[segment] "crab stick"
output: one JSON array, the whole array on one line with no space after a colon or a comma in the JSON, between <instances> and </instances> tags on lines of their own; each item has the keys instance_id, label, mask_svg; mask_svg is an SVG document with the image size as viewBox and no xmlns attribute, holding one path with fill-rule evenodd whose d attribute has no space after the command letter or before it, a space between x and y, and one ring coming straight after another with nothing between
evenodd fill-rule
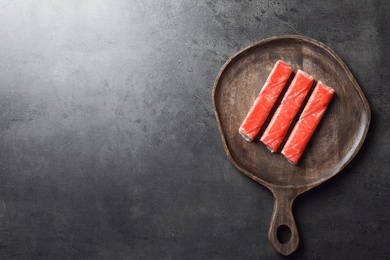
<instances>
[{"instance_id":1,"label":"crab stick","mask_svg":"<svg viewBox=\"0 0 390 260\"><path fill-rule=\"evenodd\" d=\"M276 111L264 133L262 137L261 136L261 141L273 152L277 151L285 136L289 127L301 106L315 78L301 70L298 70L294 78L286 92L280 105Z\"/></svg>"},{"instance_id":2,"label":"crab stick","mask_svg":"<svg viewBox=\"0 0 390 260\"><path fill-rule=\"evenodd\" d=\"M307 144L320 121L334 93L334 89L326 86L319 80L303 111L299 119L281 152L292 164L297 164L300 157L305 149Z\"/></svg>"},{"instance_id":3,"label":"crab stick","mask_svg":"<svg viewBox=\"0 0 390 260\"><path fill-rule=\"evenodd\" d=\"M267 79L263 87L254 102L250 110L239 129L239 132L246 141L251 142L256 136L260 130L262 126L266 120L271 110L283 89L286 83L292 72L292 68L286 63L280 60L278 60L275 65Z\"/></svg>"}]
</instances>

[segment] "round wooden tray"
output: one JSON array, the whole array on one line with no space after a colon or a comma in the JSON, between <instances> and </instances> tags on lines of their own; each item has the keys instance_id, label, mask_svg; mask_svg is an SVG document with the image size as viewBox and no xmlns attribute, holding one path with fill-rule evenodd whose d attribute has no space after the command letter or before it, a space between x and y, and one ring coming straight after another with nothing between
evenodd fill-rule
<instances>
[{"instance_id":1,"label":"round wooden tray","mask_svg":"<svg viewBox=\"0 0 390 260\"><path fill-rule=\"evenodd\" d=\"M300 194L322 183L338 173L349 163L360 149L367 133L369 126L371 114L369 105L361 89L348 68L338 55L327 46L311 38L295 35L285 35L265 39L243 49L230 58L221 69L214 84L213 95L214 108L219 130L226 153L230 161L237 169L259 183L271 190L275 199L275 205L269 231L269 239L274 248L281 254L288 255L295 251L299 243L299 237L292 212L292 205L295 198ZM297 166L290 164L281 154L272 154L258 139L251 143L246 142L238 132L240 126L278 58L290 64L294 70L301 69L335 89L335 94L321 122L309 143ZM280 243L276 236L278 228L283 225L288 226L291 231L291 239L286 243Z\"/></svg>"}]
</instances>

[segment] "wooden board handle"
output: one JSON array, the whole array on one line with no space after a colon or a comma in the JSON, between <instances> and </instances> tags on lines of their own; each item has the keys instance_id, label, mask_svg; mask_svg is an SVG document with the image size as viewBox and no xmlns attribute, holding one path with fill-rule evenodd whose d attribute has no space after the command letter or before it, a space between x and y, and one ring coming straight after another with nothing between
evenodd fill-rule
<instances>
[{"instance_id":1,"label":"wooden board handle","mask_svg":"<svg viewBox=\"0 0 390 260\"><path fill-rule=\"evenodd\" d=\"M297 248L300 240L299 238L299 234L297 229L292 211L292 206L293 202L297 195L292 190L288 189L279 189L273 191L275 201L273 213L268 234L269 240L271 244L277 252L283 255L289 255L294 252ZM281 236L281 231L285 231L292 234L284 242L282 237L278 237L278 232Z\"/></svg>"}]
</instances>

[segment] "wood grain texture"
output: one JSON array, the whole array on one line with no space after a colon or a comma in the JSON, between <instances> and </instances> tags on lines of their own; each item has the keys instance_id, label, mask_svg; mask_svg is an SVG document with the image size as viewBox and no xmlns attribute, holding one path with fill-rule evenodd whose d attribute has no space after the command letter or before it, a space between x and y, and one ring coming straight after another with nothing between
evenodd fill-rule
<instances>
[{"instance_id":1,"label":"wood grain texture","mask_svg":"<svg viewBox=\"0 0 390 260\"><path fill-rule=\"evenodd\" d=\"M292 213L292 205L295 198L300 194L322 183L338 173L350 162L357 153L363 143L369 127L371 114L369 105L361 89L348 68L337 54L325 45L313 39L297 35L285 35L265 39L243 49L230 58L221 69L214 84L213 95L214 108L219 130L226 153L230 161L237 169L259 183L271 190L275 199L275 206L269 232L269 239L274 248L283 255L288 255L295 251L299 243L299 236ZM297 166L292 165L280 154L272 154L258 139L251 143L246 142L238 133L238 129L245 117L275 63L279 59L291 64L295 72L299 69L303 70L329 86L335 89L335 94L321 122L309 143ZM292 233L291 239L285 244L280 244L276 237L277 228L283 224L287 225ZM265 124L259 134L264 131Z\"/></svg>"}]
</instances>

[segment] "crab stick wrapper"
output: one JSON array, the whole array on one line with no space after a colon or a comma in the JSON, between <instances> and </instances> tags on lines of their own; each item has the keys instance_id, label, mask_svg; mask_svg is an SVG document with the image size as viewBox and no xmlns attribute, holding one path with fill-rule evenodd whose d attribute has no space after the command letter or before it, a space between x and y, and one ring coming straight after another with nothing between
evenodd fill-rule
<instances>
[{"instance_id":1,"label":"crab stick wrapper","mask_svg":"<svg viewBox=\"0 0 390 260\"><path fill-rule=\"evenodd\" d=\"M292 68L286 63L280 60L278 60L275 65L267 79L263 87L254 102L251 108L239 129L239 133L243 136L244 139L250 142L254 139L262 127L275 103L283 89L292 72Z\"/></svg>"},{"instance_id":2,"label":"crab stick wrapper","mask_svg":"<svg viewBox=\"0 0 390 260\"><path fill-rule=\"evenodd\" d=\"M314 78L310 75L301 70L298 70L294 78L286 92L280 105L273 116L269 124L261 138L261 141L273 152L277 151L285 136L287 132L289 127L300 108L312 85Z\"/></svg>"},{"instance_id":3,"label":"crab stick wrapper","mask_svg":"<svg viewBox=\"0 0 390 260\"><path fill-rule=\"evenodd\" d=\"M316 86L305 107L299 119L281 152L292 164L297 164L309 141L316 128L320 121L334 93L334 89L326 86L320 81L319 81Z\"/></svg>"}]
</instances>

